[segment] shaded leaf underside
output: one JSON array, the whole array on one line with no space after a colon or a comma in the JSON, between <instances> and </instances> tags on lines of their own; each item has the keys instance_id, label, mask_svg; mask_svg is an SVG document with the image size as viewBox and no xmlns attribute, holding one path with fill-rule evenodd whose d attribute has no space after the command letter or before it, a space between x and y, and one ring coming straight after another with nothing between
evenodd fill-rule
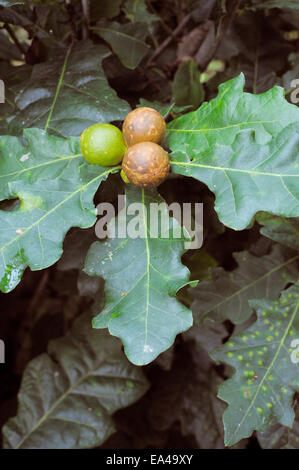
<instances>
[{"instance_id":1,"label":"shaded leaf underside","mask_svg":"<svg viewBox=\"0 0 299 470\"><path fill-rule=\"evenodd\" d=\"M69 335L49 343L48 354L42 354L31 361L25 370L18 399L19 404L17 417L10 419L3 429L4 439L4 448L16 449L72 449L96 447L104 442L115 431L111 416L116 410L128 406L140 398L147 390L148 384L141 370L131 365L123 355L120 342L105 332L92 330L90 315L82 315L75 323Z\"/></svg>"}]
</instances>

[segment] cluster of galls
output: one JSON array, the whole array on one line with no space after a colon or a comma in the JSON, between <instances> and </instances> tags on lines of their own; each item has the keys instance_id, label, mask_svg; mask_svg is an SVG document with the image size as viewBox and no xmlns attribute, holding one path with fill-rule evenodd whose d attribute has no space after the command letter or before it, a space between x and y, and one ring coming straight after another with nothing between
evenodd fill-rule
<instances>
[{"instance_id":1,"label":"cluster of galls","mask_svg":"<svg viewBox=\"0 0 299 470\"><path fill-rule=\"evenodd\" d=\"M124 181L143 188L148 188L155 187L162 183L167 176L169 172L170 167L168 155L159 144L163 140L166 130L166 125L164 119L156 110L146 107L140 107L129 113L125 119L123 125L122 132L116 127L110 124L98 124L91 126L84 131L81 136L81 148L83 155L90 163L105 166L118 165L122 160L122 168L121 175Z\"/></svg>"}]
</instances>

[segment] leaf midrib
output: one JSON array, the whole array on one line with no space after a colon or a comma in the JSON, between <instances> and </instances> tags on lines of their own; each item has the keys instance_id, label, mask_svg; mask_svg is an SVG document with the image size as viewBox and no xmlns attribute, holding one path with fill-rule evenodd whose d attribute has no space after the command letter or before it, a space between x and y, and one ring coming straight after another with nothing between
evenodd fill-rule
<instances>
[{"instance_id":1,"label":"leaf midrib","mask_svg":"<svg viewBox=\"0 0 299 470\"><path fill-rule=\"evenodd\" d=\"M171 128L167 128L167 132L194 133L200 133L209 132L220 131L236 127L239 127L245 125L253 125L258 124L260 125L274 123L280 123L283 121L279 120L270 120L268 121L246 121L217 128L212 128L190 129L185 129Z\"/></svg>"},{"instance_id":2,"label":"leaf midrib","mask_svg":"<svg viewBox=\"0 0 299 470\"><path fill-rule=\"evenodd\" d=\"M230 172L243 173L251 175L251 174L255 175L275 177L282 178L288 177L299 178L299 174L288 174L270 173L247 169L241 169L225 167L221 167L203 164L190 162L181 162L173 160L171 160L171 164L181 166L192 166L225 172Z\"/></svg>"},{"instance_id":3,"label":"leaf midrib","mask_svg":"<svg viewBox=\"0 0 299 470\"><path fill-rule=\"evenodd\" d=\"M144 189L142 189L142 202L143 220L146 236L145 235L145 240L147 259L146 281L146 308L145 329L145 334L144 347L143 351L145 352L145 348L147 344L148 334L148 326L149 304L150 306L149 297L149 285L150 269L149 271L150 265L150 253L148 239L148 234L147 221L145 209L145 196Z\"/></svg>"},{"instance_id":4,"label":"leaf midrib","mask_svg":"<svg viewBox=\"0 0 299 470\"><path fill-rule=\"evenodd\" d=\"M51 121L54 110L61 88L63 84L63 81L67 66L69 57L73 46L73 42L69 47L66 54L57 86L56 90L51 107L50 109L48 118L45 126L45 130L46 132L48 128Z\"/></svg>"}]
</instances>

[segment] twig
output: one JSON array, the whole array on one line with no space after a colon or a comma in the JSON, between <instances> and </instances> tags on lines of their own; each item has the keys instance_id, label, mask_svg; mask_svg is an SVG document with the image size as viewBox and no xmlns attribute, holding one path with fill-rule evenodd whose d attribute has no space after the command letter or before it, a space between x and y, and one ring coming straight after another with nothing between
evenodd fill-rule
<instances>
[{"instance_id":1,"label":"twig","mask_svg":"<svg viewBox=\"0 0 299 470\"><path fill-rule=\"evenodd\" d=\"M147 63L147 66L150 66L153 62L165 49L169 44L181 31L188 22L191 16L191 14L187 14L183 19L174 31L172 35L165 39L165 41L161 44L150 58Z\"/></svg>"},{"instance_id":2,"label":"twig","mask_svg":"<svg viewBox=\"0 0 299 470\"><path fill-rule=\"evenodd\" d=\"M26 55L26 51L22 45L19 41L13 30L10 26L9 24L5 23L3 27L4 27L11 37L15 44L22 54Z\"/></svg>"},{"instance_id":3,"label":"twig","mask_svg":"<svg viewBox=\"0 0 299 470\"><path fill-rule=\"evenodd\" d=\"M180 23L183 19L183 13L182 9L181 0L175 0L176 12L177 21Z\"/></svg>"}]
</instances>

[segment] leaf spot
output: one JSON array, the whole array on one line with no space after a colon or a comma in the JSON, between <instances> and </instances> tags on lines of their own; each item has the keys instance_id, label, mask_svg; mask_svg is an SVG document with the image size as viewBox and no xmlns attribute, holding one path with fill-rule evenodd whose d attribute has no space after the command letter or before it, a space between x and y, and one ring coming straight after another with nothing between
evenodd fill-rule
<instances>
[{"instance_id":1,"label":"leaf spot","mask_svg":"<svg viewBox=\"0 0 299 470\"><path fill-rule=\"evenodd\" d=\"M29 153L22 155L20 159L21 162L23 162L29 159L29 157L30 153Z\"/></svg>"}]
</instances>

